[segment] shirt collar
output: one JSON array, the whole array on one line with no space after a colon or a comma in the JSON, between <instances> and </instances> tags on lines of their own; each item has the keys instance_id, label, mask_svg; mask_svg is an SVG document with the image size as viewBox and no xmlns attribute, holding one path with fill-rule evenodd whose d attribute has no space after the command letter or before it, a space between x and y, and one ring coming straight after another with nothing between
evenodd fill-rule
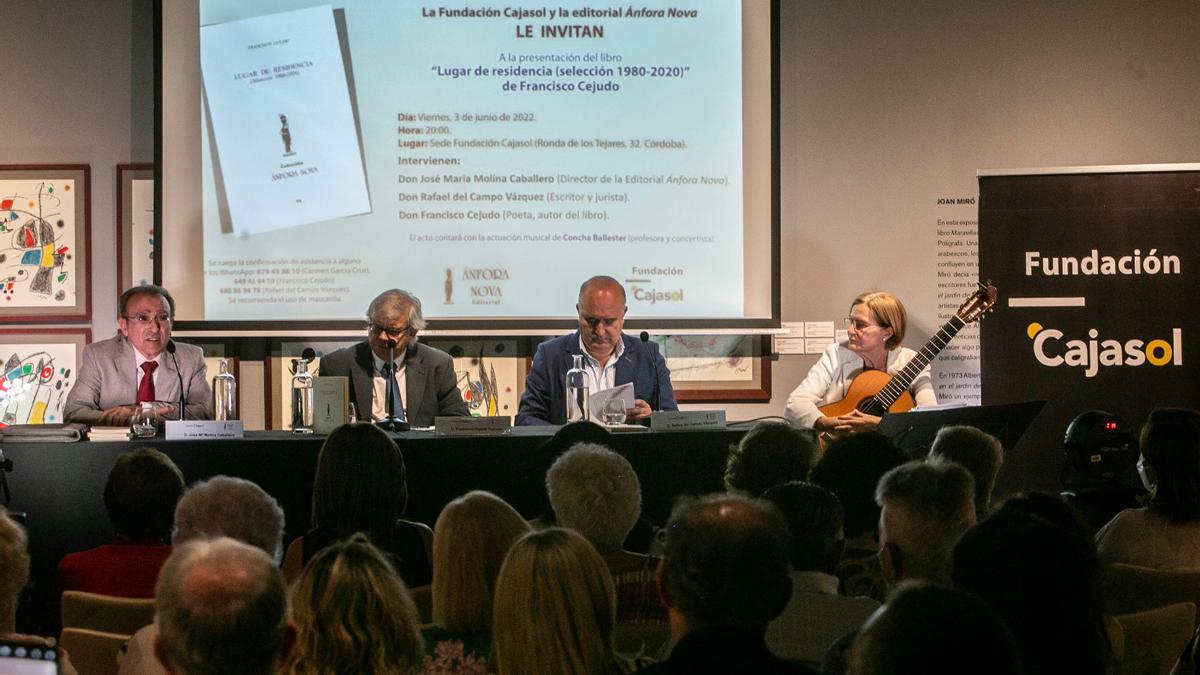
<instances>
[{"instance_id":1,"label":"shirt collar","mask_svg":"<svg viewBox=\"0 0 1200 675\"><path fill-rule=\"evenodd\" d=\"M382 370L387 360L382 359L372 351L371 353L376 374L382 374ZM406 352L404 349L397 352L397 357L394 362L395 370L398 372L404 369L405 365L404 357Z\"/></svg>"},{"instance_id":2,"label":"shirt collar","mask_svg":"<svg viewBox=\"0 0 1200 675\"><path fill-rule=\"evenodd\" d=\"M582 337L582 332L580 332L578 340L580 351L586 361L594 367L600 368L599 361L593 357L587 350ZM625 350L624 340L619 338L615 349L612 355L604 367L607 368L613 366L622 355Z\"/></svg>"}]
</instances>

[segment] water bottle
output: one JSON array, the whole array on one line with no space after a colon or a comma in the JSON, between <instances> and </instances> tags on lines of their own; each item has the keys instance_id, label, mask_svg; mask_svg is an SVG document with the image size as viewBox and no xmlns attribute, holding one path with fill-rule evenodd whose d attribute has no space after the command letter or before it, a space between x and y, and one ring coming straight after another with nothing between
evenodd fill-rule
<instances>
[{"instance_id":1,"label":"water bottle","mask_svg":"<svg viewBox=\"0 0 1200 675\"><path fill-rule=\"evenodd\" d=\"M236 379L228 370L228 361L223 358L220 362L220 372L214 376L212 381L213 399L213 420L222 421L236 419Z\"/></svg>"},{"instance_id":2,"label":"water bottle","mask_svg":"<svg viewBox=\"0 0 1200 675\"><path fill-rule=\"evenodd\" d=\"M154 406L153 402L142 402L139 409L134 412L131 421L130 434L131 438L151 438L155 436L157 432L155 423Z\"/></svg>"},{"instance_id":3,"label":"water bottle","mask_svg":"<svg viewBox=\"0 0 1200 675\"><path fill-rule=\"evenodd\" d=\"M583 367L582 355L573 355L573 366L566 374L566 414L567 422L571 422L589 419L589 389L587 385L586 373Z\"/></svg>"},{"instance_id":4,"label":"water bottle","mask_svg":"<svg viewBox=\"0 0 1200 675\"><path fill-rule=\"evenodd\" d=\"M294 361L295 365L292 381L292 429L294 433L303 434L313 433L315 405L313 376L308 372L308 359L301 358Z\"/></svg>"}]
</instances>

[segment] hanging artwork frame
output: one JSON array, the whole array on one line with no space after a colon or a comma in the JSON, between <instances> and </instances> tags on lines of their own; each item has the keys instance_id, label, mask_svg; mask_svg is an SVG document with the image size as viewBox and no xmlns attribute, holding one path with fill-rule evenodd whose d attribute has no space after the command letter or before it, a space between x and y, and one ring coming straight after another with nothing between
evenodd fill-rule
<instances>
[{"instance_id":1,"label":"hanging artwork frame","mask_svg":"<svg viewBox=\"0 0 1200 675\"><path fill-rule=\"evenodd\" d=\"M91 321L90 247L90 166L85 164L58 165L0 165L0 321L29 323Z\"/></svg>"},{"instance_id":2,"label":"hanging artwork frame","mask_svg":"<svg viewBox=\"0 0 1200 675\"><path fill-rule=\"evenodd\" d=\"M126 289L143 284L156 283L154 276L154 259L160 254L154 232L154 164L117 164L117 215L118 297Z\"/></svg>"},{"instance_id":3,"label":"hanging artwork frame","mask_svg":"<svg viewBox=\"0 0 1200 675\"><path fill-rule=\"evenodd\" d=\"M0 425L25 424L61 423L67 395L76 380L84 346L91 341L91 329L85 327L63 328L31 328L0 329L0 398Z\"/></svg>"}]
</instances>

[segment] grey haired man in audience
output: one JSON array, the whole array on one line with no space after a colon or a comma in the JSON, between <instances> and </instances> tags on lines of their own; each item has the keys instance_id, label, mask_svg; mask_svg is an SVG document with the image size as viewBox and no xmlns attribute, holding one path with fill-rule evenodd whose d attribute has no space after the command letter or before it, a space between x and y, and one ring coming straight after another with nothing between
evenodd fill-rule
<instances>
[{"instance_id":1,"label":"grey haired man in audience","mask_svg":"<svg viewBox=\"0 0 1200 675\"><path fill-rule=\"evenodd\" d=\"M952 461L961 465L970 472L974 480L975 508L978 520L988 513L994 484L1003 460L1003 448L999 439L991 434L970 426L946 426L939 430L931 446L928 461Z\"/></svg>"},{"instance_id":2,"label":"grey haired man in audience","mask_svg":"<svg viewBox=\"0 0 1200 675\"><path fill-rule=\"evenodd\" d=\"M896 467L882 476L876 488L876 501L881 507L879 526L879 556L883 575L890 587L894 588L904 581L915 580L949 583L949 556L959 537L976 523L973 480L966 468L947 460L929 462L914 460ZM846 673L849 648L857 634L857 630L842 637L827 650L821 668L824 674Z\"/></svg>"},{"instance_id":3,"label":"grey haired man in audience","mask_svg":"<svg viewBox=\"0 0 1200 675\"><path fill-rule=\"evenodd\" d=\"M683 500L676 505L666 529L665 554L659 573L659 587L669 615L671 637L677 642L669 658L642 671L646 673L812 673L811 669L779 659L768 650L763 638L767 624L783 610L791 594L788 551L789 537L786 525L775 508L768 503L730 495L715 495L698 500Z\"/></svg>"},{"instance_id":4,"label":"grey haired man in audience","mask_svg":"<svg viewBox=\"0 0 1200 675\"><path fill-rule=\"evenodd\" d=\"M261 550L223 536L214 540L191 541L176 549L164 566L156 587L157 623L160 629L154 648L156 657L169 673L192 675L221 673L270 674L295 641L295 627L288 622L286 615L287 602L282 577L274 561Z\"/></svg>"},{"instance_id":5,"label":"grey haired man in audience","mask_svg":"<svg viewBox=\"0 0 1200 675\"><path fill-rule=\"evenodd\" d=\"M948 563L950 552L960 536L976 522L973 479L968 471L958 464L947 461L932 463L912 461L892 469L881 478L876 490L876 501L882 509L879 523L880 557L884 577L892 587L905 579L921 579L938 582L948 582Z\"/></svg>"},{"instance_id":6,"label":"grey haired man in audience","mask_svg":"<svg viewBox=\"0 0 1200 675\"><path fill-rule=\"evenodd\" d=\"M228 537L259 549L277 566L282 553L282 541L284 530L284 512L275 499L251 481L227 476L217 476L193 485L183 496L176 507L174 520L173 545L179 547L191 541ZM158 632L157 623L139 630L130 640L127 652L121 661L119 672L123 675L158 675L166 672L155 657L153 647Z\"/></svg>"}]
</instances>

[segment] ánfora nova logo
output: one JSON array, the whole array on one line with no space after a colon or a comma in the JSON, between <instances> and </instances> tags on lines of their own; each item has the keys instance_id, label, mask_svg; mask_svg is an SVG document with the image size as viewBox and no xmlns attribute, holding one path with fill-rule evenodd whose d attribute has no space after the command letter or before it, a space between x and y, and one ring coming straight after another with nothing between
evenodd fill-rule
<instances>
[{"instance_id":1,"label":"\u00e1nfora nova logo","mask_svg":"<svg viewBox=\"0 0 1200 675\"><path fill-rule=\"evenodd\" d=\"M1100 339L1098 329L1088 329L1088 340L1074 339L1063 341L1064 332L1033 322L1027 328L1027 334L1033 342L1033 351L1038 363L1048 367L1083 367L1086 378L1096 377L1100 367L1140 366L1147 363L1154 366L1182 365L1182 328L1173 328L1170 340L1158 338L1147 341L1136 338L1123 341L1115 339Z\"/></svg>"}]
</instances>

